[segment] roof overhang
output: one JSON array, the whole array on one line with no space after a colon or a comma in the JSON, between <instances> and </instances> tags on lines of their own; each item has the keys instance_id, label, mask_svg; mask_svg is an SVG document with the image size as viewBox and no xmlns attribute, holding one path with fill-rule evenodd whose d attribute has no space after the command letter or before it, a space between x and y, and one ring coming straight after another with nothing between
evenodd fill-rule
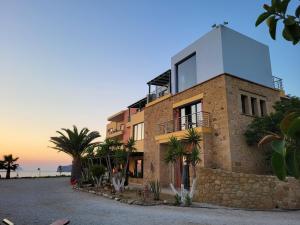
<instances>
[{"instance_id":1,"label":"roof overhang","mask_svg":"<svg viewBox=\"0 0 300 225\"><path fill-rule=\"evenodd\" d=\"M171 80L171 71L170 69L166 71L153 79L146 83L149 85L164 86L166 87L170 85L169 84Z\"/></svg>"},{"instance_id":2,"label":"roof overhang","mask_svg":"<svg viewBox=\"0 0 300 225\"><path fill-rule=\"evenodd\" d=\"M107 120L110 121L122 121L124 118L124 114L126 110L123 110L109 117L108 118Z\"/></svg>"},{"instance_id":3,"label":"roof overhang","mask_svg":"<svg viewBox=\"0 0 300 225\"><path fill-rule=\"evenodd\" d=\"M141 99L134 103L127 107L130 108L144 108L147 103L147 97L146 97L142 99Z\"/></svg>"}]
</instances>

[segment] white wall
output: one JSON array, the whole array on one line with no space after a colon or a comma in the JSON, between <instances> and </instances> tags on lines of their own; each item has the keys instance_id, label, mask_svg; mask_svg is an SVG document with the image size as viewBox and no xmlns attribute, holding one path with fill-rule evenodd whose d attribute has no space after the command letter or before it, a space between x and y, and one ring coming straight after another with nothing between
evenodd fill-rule
<instances>
[{"instance_id":1,"label":"white wall","mask_svg":"<svg viewBox=\"0 0 300 225\"><path fill-rule=\"evenodd\" d=\"M196 41L182 50L171 58L172 86L172 93L175 93L176 84L175 84L176 64L193 53L196 53L197 83L201 83L207 80L224 73L228 73L257 83L272 87L273 86L269 50L267 46L254 40L231 29L223 26L221 26L212 30Z\"/></svg>"},{"instance_id":2,"label":"white wall","mask_svg":"<svg viewBox=\"0 0 300 225\"><path fill-rule=\"evenodd\" d=\"M269 48L265 45L257 41L226 27L222 27L222 32L221 32L224 72L258 83L267 86L273 87L271 65L270 61Z\"/></svg>"}]
</instances>

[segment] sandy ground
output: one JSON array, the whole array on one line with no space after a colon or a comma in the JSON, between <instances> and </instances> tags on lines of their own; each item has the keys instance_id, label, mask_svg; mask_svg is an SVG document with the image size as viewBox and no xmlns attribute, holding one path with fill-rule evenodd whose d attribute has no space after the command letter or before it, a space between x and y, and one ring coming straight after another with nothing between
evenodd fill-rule
<instances>
[{"instance_id":1,"label":"sandy ground","mask_svg":"<svg viewBox=\"0 0 300 225\"><path fill-rule=\"evenodd\" d=\"M129 205L124 204L87 193L80 192L72 190L68 183L68 178L42 178L39 179L0 180L0 219L8 218L15 222L16 225L46 225L60 218L67 218L71 220L71 224L84 225L114 225L118 224L141 225L159 224L168 225L254 225L284 225L300 225L300 211L278 212L255 211L224 209L186 208L166 206L157 206L145 207Z\"/></svg>"}]
</instances>

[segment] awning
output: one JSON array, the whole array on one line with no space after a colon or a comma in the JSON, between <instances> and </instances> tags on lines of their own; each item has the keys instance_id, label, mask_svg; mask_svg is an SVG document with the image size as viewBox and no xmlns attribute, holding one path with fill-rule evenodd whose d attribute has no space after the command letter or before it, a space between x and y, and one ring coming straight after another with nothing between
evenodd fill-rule
<instances>
[{"instance_id":1,"label":"awning","mask_svg":"<svg viewBox=\"0 0 300 225\"><path fill-rule=\"evenodd\" d=\"M163 86L168 87L171 79L171 71L170 69L166 71L155 78L148 82L146 83L149 85Z\"/></svg>"}]
</instances>

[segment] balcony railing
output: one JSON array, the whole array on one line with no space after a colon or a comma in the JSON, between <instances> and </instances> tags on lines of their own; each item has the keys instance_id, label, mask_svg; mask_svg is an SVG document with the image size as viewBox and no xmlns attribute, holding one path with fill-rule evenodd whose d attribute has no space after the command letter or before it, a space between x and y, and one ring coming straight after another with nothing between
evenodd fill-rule
<instances>
[{"instance_id":1,"label":"balcony railing","mask_svg":"<svg viewBox=\"0 0 300 225\"><path fill-rule=\"evenodd\" d=\"M124 130L123 126L122 128L116 129L112 129L108 130L107 134L110 136L117 136L123 134Z\"/></svg>"},{"instance_id":2,"label":"balcony railing","mask_svg":"<svg viewBox=\"0 0 300 225\"><path fill-rule=\"evenodd\" d=\"M283 82L281 78L273 76L273 86L274 88L279 90L283 90Z\"/></svg>"},{"instance_id":3,"label":"balcony railing","mask_svg":"<svg viewBox=\"0 0 300 225\"><path fill-rule=\"evenodd\" d=\"M154 91L150 92L147 96L147 101L148 103L153 101L159 98L168 94L169 94L169 90L168 87L167 87L161 86L163 87L159 87Z\"/></svg>"},{"instance_id":4,"label":"balcony railing","mask_svg":"<svg viewBox=\"0 0 300 225\"><path fill-rule=\"evenodd\" d=\"M185 130L192 128L199 127L210 127L210 113L206 112L201 111L201 112L196 113L177 118L177 119L164 122L158 125L158 135L170 133L178 131Z\"/></svg>"}]
</instances>

